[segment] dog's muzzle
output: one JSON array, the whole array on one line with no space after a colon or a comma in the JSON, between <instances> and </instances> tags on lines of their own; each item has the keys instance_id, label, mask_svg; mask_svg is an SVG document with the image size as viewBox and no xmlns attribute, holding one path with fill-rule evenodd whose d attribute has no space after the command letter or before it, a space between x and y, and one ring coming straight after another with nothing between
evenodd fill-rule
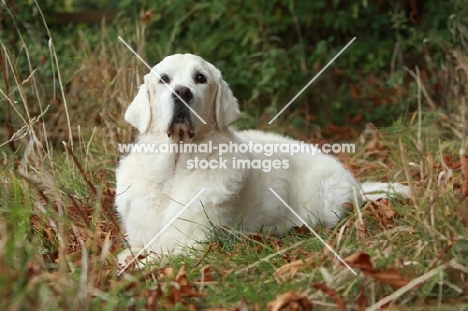
<instances>
[{"instance_id":1,"label":"dog's muzzle","mask_svg":"<svg viewBox=\"0 0 468 311\"><path fill-rule=\"evenodd\" d=\"M175 93L171 94L174 102L174 114L167 133L169 137L179 138L179 141L184 141L184 138L192 139L194 136L194 126L192 121L190 108L186 105L191 105L193 95L190 89L186 87L181 86L174 89Z\"/></svg>"}]
</instances>

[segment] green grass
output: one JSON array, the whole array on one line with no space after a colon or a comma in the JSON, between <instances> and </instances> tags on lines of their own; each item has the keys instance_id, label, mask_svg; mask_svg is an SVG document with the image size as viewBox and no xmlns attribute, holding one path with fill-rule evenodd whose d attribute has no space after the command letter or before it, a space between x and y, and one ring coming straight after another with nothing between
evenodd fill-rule
<instances>
[{"instance_id":1,"label":"green grass","mask_svg":"<svg viewBox=\"0 0 468 311\"><path fill-rule=\"evenodd\" d=\"M344 302L347 310L363 310L363 305L370 307L389 296L392 310L468 310L468 205L462 195L467 179L460 164L466 152L465 119L460 117L466 107L466 95L453 98L453 107L444 111L434 110L418 87L406 100L421 101L421 107L415 114L404 117L391 128L378 130L371 127L357 140L358 152L353 155L338 155L360 180L396 180L409 184L414 192L411 199L366 203L333 230L315 229L343 258L362 252L369 255L374 269L354 263L355 275L347 269L311 234L298 229L283 237L262 234L246 235L233 231L228 235L214 235L203 251L188 250L189 255L166 258L143 271L131 271L118 278L115 255L125 247L113 206L114 171L118 158L116 143L131 141L131 127L123 122L123 114L136 89L136 78L146 71L114 35L125 31L102 28L102 44L92 48L85 39L73 47L78 57L64 60L51 49L49 63L58 62L64 83L46 83L51 77L48 71L37 70L28 84L22 82L36 66L24 74L25 67L18 68L18 61L45 51L33 42L25 43L21 51L14 51L2 40L1 51L8 74L1 83L2 97L6 97L6 89L15 90L10 97L15 130L31 122L26 135L14 141L19 150L13 152L6 143L0 149L0 310L113 310L155 308L174 310L225 308L229 310L263 310L280 295L293 291L312 302L317 310L337 310L338 302ZM391 276L410 281L408 288L397 297L398 288L387 284ZM128 41L143 44L142 31L132 35L126 29ZM73 148L66 149L60 141L68 141L68 132L74 133ZM33 124L33 116L43 111L50 102L49 110ZM452 89L466 87L463 80L457 80ZM93 121L89 116L100 110L99 121ZM422 276L428 279L415 285L410 282ZM371 276L371 271L381 271L380 277ZM456 65L467 68L461 57ZM70 126L63 115L69 110ZM62 89L67 102L60 96ZM53 73L57 77L57 67Z\"/></svg>"},{"instance_id":2,"label":"green grass","mask_svg":"<svg viewBox=\"0 0 468 311\"><path fill-rule=\"evenodd\" d=\"M119 240L111 221L99 203L78 191L74 193L78 201L87 201L86 213L93 216L88 226L73 213L70 205L51 202L38 209L38 197L30 183L5 170L3 175L9 180L2 189L3 208L1 226L0 280L3 310L32 309L51 310L84 308L109 310L131 308L144 308L159 285L162 293L156 299L169 310L173 308L174 291L168 281L174 280L174 275L161 276L163 267L173 267L175 273L184 265L187 272L187 281L193 291L187 294L200 293L206 296L183 298L174 308L185 309L188 303L202 309L222 306L232 309L244 299L250 307L258 304L262 310L277 296L288 291L296 291L323 308L334 303L330 297L311 287L313 283L320 282L335 290L350 308L357 305L357 297L363 292L368 306L396 290L375 279L367 277L357 268L357 277L337 262L311 234L291 233L284 237L234 234L223 240L213 240L205 252L192 251L190 256L180 256L165 259L145 271L134 271L118 279L112 253L106 252L107 243L113 244L110 248L115 254L119 247ZM318 230L319 234L343 257L359 252L369 253L376 268L384 269L394 267L406 278L410 280L453 260L461 266L467 267L466 256L468 245L466 230L453 208L458 199L451 192L441 195L415 196L418 207L409 202L392 201L392 208L398 215L391 219L376 217L369 202L362 209L362 219L366 230L365 234L359 233L354 225L360 220L354 214L334 230ZM427 304L447 310L452 303L466 303L466 295L457 291L467 289L461 278L462 272L454 266L442 270L423 284L415 287L393 301L407 310ZM276 270L294 260L301 260L305 262L297 271L277 276ZM82 180L77 176L76 189L82 188ZM61 174L71 174L70 170ZM69 201L64 195L63 201Z\"/></svg>"}]
</instances>

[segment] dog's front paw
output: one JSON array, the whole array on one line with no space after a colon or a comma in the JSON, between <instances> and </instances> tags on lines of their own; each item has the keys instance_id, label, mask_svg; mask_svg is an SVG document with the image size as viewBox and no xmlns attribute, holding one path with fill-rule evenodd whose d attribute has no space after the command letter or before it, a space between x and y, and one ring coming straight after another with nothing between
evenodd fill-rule
<instances>
[{"instance_id":1,"label":"dog's front paw","mask_svg":"<svg viewBox=\"0 0 468 311\"><path fill-rule=\"evenodd\" d=\"M118 266L120 269L126 266L131 263L133 259L141 250L141 248L126 248L117 255L117 262Z\"/></svg>"},{"instance_id":2,"label":"dog's front paw","mask_svg":"<svg viewBox=\"0 0 468 311\"><path fill-rule=\"evenodd\" d=\"M139 270L144 269L150 264L155 262L158 258L157 254L151 252L147 253L143 248L133 247L131 248L127 248L120 252L117 256L118 269L123 272L130 269L137 269Z\"/></svg>"}]
</instances>

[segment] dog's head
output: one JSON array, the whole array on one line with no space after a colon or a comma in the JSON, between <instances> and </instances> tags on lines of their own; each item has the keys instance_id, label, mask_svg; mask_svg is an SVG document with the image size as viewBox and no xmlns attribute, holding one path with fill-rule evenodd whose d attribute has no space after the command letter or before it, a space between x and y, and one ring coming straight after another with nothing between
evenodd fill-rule
<instances>
[{"instance_id":1,"label":"dog's head","mask_svg":"<svg viewBox=\"0 0 468 311\"><path fill-rule=\"evenodd\" d=\"M125 114L125 120L138 129L140 133L153 132L160 132L165 133L175 141L187 141L199 136L214 128L221 131L238 117L240 112L237 101L234 97L228 85L222 78L221 72L211 64L205 61L201 57L190 54L176 54L165 58L153 68L151 72L144 77L144 84L140 86L138 93L128 108Z\"/></svg>"}]
</instances>

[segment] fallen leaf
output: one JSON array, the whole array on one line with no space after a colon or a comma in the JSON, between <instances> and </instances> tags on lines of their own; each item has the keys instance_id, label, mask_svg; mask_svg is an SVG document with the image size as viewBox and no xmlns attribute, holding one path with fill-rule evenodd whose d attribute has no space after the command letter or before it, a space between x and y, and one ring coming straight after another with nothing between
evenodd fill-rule
<instances>
[{"instance_id":1,"label":"fallen leaf","mask_svg":"<svg viewBox=\"0 0 468 311\"><path fill-rule=\"evenodd\" d=\"M358 125L363 120L364 116L362 113L360 113L356 115L350 120L350 123L353 125Z\"/></svg>"},{"instance_id":2,"label":"fallen leaf","mask_svg":"<svg viewBox=\"0 0 468 311\"><path fill-rule=\"evenodd\" d=\"M363 272L366 274L378 280L384 284L387 284L397 289L402 287L408 284L410 280L408 280L401 275L397 269L393 268L389 268L385 270L381 269L376 269L373 271Z\"/></svg>"},{"instance_id":3,"label":"fallen leaf","mask_svg":"<svg viewBox=\"0 0 468 311\"><path fill-rule=\"evenodd\" d=\"M347 311L346 310L345 304L343 300L336 292L336 291L330 288L323 283L317 283L319 282L311 284L311 287L317 289L321 291L325 294L329 296L334 299L339 310L343 311Z\"/></svg>"},{"instance_id":4,"label":"fallen leaf","mask_svg":"<svg viewBox=\"0 0 468 311\"><path fill-rule=\"evenodd\" d=\"M372 202L373 207L375 208L380 215L385 217L389 219L393 219L396 215L396 212L392 209L390 200L385 199L382 199Z\"/></svg>"},{"instance_id":5,"label":"fallen leaf","mask_svg":"<svg viewBox=\"0 0 468 311\"><path fill-rule=\"evenodd\" d=\"M159 298L163 296L163 294L159 285L158 285L156 289L154 290L146 290L145 295L145 296L147 300L146 306L146 310L157 310L158 308L158 302Z\"/></svg>"},{"instance_id":6,"label":"fallen leaf","mask_svg":"<svg viewBox=\"0 0 468 311\"><path fill-rule=\"evenodd\" d=\"M170 266L165 266L159 270L159 279L168 278L169 278L173 277L174 273L174 268Z\"/></svg>"},{"instance_id":7,"label":"fallen leaf","mask_svg":"<svg viewBox=\"0 0 468 311\"><path fill-rule=\"evenodd\" d=\"M282 283L285 280L291 280L302 267L306 266L315 267L315 264L313 264L314 257L309 257L305 259L299 259L291 262L282 266L277 269L276 270L273 275L277 279L278 283Z\"/></svg>"},{"instance_id":8,"label":"fallen leaf","mask_svg":"<svg viewBox=\"0 0 468 311\"><path fill-rule=\"evenodd\" d=\"M310 230L304 225L300 226L295 226L292 228L292 232L293 234L306 235L310 234Z\"/></svg>"},{"instance_id":9,"label":"fallen leaf","mask_svg":"<svg viewBox=\"0 0 468 311\"><path fill-rule=\"evenodd\" d=\"M31 279L38 276L43 272L43 268L35 261L30 259L27 264L28 273L27 274L28 279Z\"/></svg>"},{"instance_id":10,"label":"fallen leaf","mask_svg":"<svg viewBox=\"0 0 468 311\"><path fill-rule=\"evenodd\" d=\"M153 11L155 10L146 10L142 16L141 14L139 18L142 23L149 23L155 12Z\"/></svg>"},{"instance_id":11,"label":"fallen leaf","mask_svg":"<svg viewBox=\"0 0 468 311\"><path fill-rule=\"evenodd\" d=\"M365 287L364 286L361 282L360 289L361 292L357 298L357 304L359 309L357 310L361 311L365 311L366 307L365 291Z\"/></svg>"},{"instance_id":12,"label":"fallen leaf","mask_svg":"<svg viewBox=\"0 0 468 311\"><path fill-rule=\"evenodd\" d=\"M334 125L335 124L330 123L329 125L322 130L323 135L329 137L334 141L341 140L349 139L355 137L356 133L354 128L349 126L342 127Z\"/></svg>"},{"instance_id":13,"label":"fallen leaf","mask_svg":"<svg viewBox=\"0 0 468 311\"><path fill-rule=\"evenodd\" d=\"M368 254L364 253L356 253L354 254L349 256L345 258L344 257L344 261L352 267L362 269L373 269L373 266L370 261L370 257Z\"/></svg>"},{"instance_id":14,"label":"fallen leaf","mask_svg":"<svg viewBox=\"0 0 468 311\"><path fill-rule=\"evenodd\" d=\"M372 138L368 145L366 149L367 152L376 151L378 151L382 149L382 146L379 133L377 131L372 134Z\"/></svg>"},{"instance_id":15,"label":"fallen leaf","mask_svg":"<svg viewBox=\"0 0 468 311\"><path fill-rule=\"evenodd\" d=\"M232 310L234 311L248 311L248 306L247 302L245 298L242 298L241 300L235 309Z\"/></svg>"},{"instance_id":16,"label":"fallen leaf","mask_svg":"<svg viewBox=\"0 0 468 311\"><path fill-rule=\"evenodd\" d=\"M443 154L441 160L443 163L438 162L434 163L434 167L439 169L439 171L443 170L445 168L449 168L455 170L459 170L457 169L463 168L463 163L467 156L465 155L456 160L453 159L451 155L445 154Z\"/></svg>"},{"instance_id":17,"label":"fallen leaf","mask_svg":"<svg viewBox=\"0 0 468 311\"><path fill-rule=\"evenodd\" d=\"M202 275L202 280L205 282L211 282L213 280L212 273L211 265L206 265L200 269L200 271Z\"/></svg>"},{"instance_id":18,"label":"fallen leaf","mask_svg":"<svg viewBox=\"0 0 468 311\"><path fill-rule=\"evenodd\" d=\"M369 202L370 209L377 220L381 223L384 228L388 229L392 228L394 223L392 220L398 216L397 212L394 211L391 204L391 201L386 199L380 199L378 200Z\"/></svg>"},{"instance_id":19,"label":"fallen leaf","mask_svg":"<svg viewBox=\"0 0 468 311\"><path fill-rule=\"evenodd\" d=\"M293 261L309 257L317 253L309 251L301 248L297 248L291 253L288 252L286 253L282 256L284 260L285 260L289 263Z\"/></svg>"},{"instance_id":20,"label":"fallen leaf","mask_svg":"<svg viewBox=\"0 0 468 311\"><path fill-rule=\"evenodd\" d=\"M461 159L462 168L465 181L464 179L464 182L462 192L462 198L466 198L468 195L468 161L467 156L462 156Z\"/></svg>"},{"instance_id":21,"label":"fallen leaf","mask_svg":"<svg viewBox=\"0 0 468 311\"><path fill-rule=\"evenodd\" d=\"M174 280L174 281L178 283L180 289L175 291L175 297L176 297L180 300L181 297L201 297L205 296L205 294L197 292L193 289L191 284L189 284L187 277L185 264L179 270Z\"/></svg>"},{"instance_id":22,"label":"fallen leaf","mask_svg":"<svg viewBox=\"0 0 468 311\"><path fill-rule=\"evenodd\" d=\"M343 203L343 206L347 208L350 212L355 210L354 204L350 202L347 202Z\"/></svg>"},{"instance_id":23,"label":"fallen leaf","mask_svg":"<svg viewBox=\"0 0 468 311\"><path fill-rule=\"evenodd\" d=\"M151 293L147 294L147 306L149 303L155 296L165 308L172 309L176 304L181 303L188 307L194 308L193 306L186 303L182 298L199 297L207 296L206 294L197 292L193 287L193 286L188 280L185 265L183 265L174 276L174 269L170 265L160 269L158 278L160 290L156 289L156 293Z\"/></svg>"},{"instance_id":24,"label":"fallen leaf","mask_svg":"<svg viewBox=\"0 0 468 311\"><path fill-rule=\"evenodd\" d=\"M358 218L354 221L354 225L356 229L358 237L361 238L365 238L366 234L366 230L363 221L362 221Z\"/></svg>"},{"instance_id":25,"label":"fallen leaf","mask_svg":"<svg viewBox=\"0 0 468 311\"><path fill-rule=\"evenodd\" d=\"M107 210L111 210L114 208L115 204L115 197L116 193L115 188L110 187L106 187L102 192L101 199L101 205L103 209Z\"/></svg>"},{"instance_id":26,"label":"fallen leaf","mask_svg":"<svg viewBox=\"0 0 468 311\"><path fill-rule=\"evenodd\" d=\"M382 283L387 284L397 289L406 285L410 282L400 274L398 270L394 268L382 269L378 269L373 266L370 260L370 255L363 253L357 253L344 258L344 260L347 264L353 268L357 268L361 270L366 276L376 279Z\"/></svg>"},{"instance_id":27,"label":"fallen leaf","mask_svg":"<svg viewBox=\"0 0 468 311\"><path fill-rule=\"evenodd\" d=\"M464 200L459 203L461 204L456 205L454 211L454 215L457 215L458 218L462 224L466 227L468 227L468 204L467 200Z\"/></svg>"},{"instance_id":28,"label":"fallen leaf","mask_svg":"<svg viewBox=\"0 0 468 311\"><path fill-rule=\"evenodd\" d=\"M268 303L267 308L268 311L292 310L299 310L308 311L312 310L313 305L308 299L307 297L293 291L289 291L279 296L274 300Z\"/></svg>"}]
</instances>

